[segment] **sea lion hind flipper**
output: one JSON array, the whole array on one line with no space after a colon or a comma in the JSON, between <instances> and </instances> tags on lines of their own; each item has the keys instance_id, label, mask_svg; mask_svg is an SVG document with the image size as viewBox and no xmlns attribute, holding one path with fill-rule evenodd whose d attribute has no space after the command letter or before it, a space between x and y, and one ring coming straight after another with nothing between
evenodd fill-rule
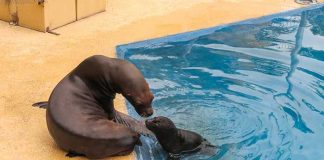
<instances>
[{"instance_id":1,"label":"sea lion hind flipper","mask_svg":"<svg viewBox=\"0 0 324 160\"><path fill-rule=\"evenodd\" d=\"M86 155L82 154L72 151L70 151L64 156L72 158L75 157L82 156L82 157Z\"/></svg>"},{"instance_id":2,"label":"sea lion hind flipper","mask_svg":"<svg viewBox=\"0 0 324 160\"><path fill-rule=\"evenodd\" d=\"M48 107L48 102L46 101L40 101L42 102L38 102L31 105L34 107L37 107L45 109Z\"/></svg>"},{"instance_id":3,"label":"sea lion hind flipper","mask_svg":"<svg viewBox=\"0 0 324 160\"><path fill-rule=\"evenodd\" d=\"M211 147L216 148L218 147L212 144L206 139L204 139L204 142L203 140L202 145L206 146L207 147Z\"/></svg>"},{"instance_id":4,"label":"sea lion hind flipper","mask_svg":"<svg viewBox=\"0 0 324 160\"><path fill-rule=\"evenodd\" d=\"M118 111L116 111L115 115L115 119L116 123L122 124L123 125L129 128L130 128L136 132L144 136L149 137L153 139L155 139L155 137L154 133L147 129L144 122L142 122L130 116L125 114Z\"/></svg>"},{"instance_id":5,"label":"sea lion hind flipper","mask_svg":"<svg viewBox=\"0 0 324 160\"><path fill-rule=\"evenodd\" d=\"M212 144L209 141L205 140L204 140L200 146L201 150L199 152L200 154L209 156L210 157L211 157L217 154L219 150L219 147Z\"/></svg>"}]
</instances>

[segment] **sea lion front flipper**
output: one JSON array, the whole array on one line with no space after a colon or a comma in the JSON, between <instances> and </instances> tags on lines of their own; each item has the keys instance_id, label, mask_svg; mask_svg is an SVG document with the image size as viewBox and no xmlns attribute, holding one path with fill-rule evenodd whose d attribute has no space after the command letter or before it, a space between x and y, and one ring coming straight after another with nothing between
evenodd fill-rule
<instances>
[{"instance_id":1,"label":"sea lion front flipper","mask_svg":"<svg viewBox=\"0 0 324 160\"><path fill-rule=\"evenodd\" d=\"M82 156L82 157L86 155L78 153L77 153L73 151L70 151L64 156L72 158L75 157Z\"/></svg>"},{"instance_id":2,"label":"sea lion front flipper","mask_svg":"<svg viewBox=\"0 0 324 160\"><path fill-rule=\"evenodd\" d=\"M142 135L155 139L155 135L151 131L146 128L145 123L135 119L130 116L125 114L118 111L115 111L115 119L116 123L118 123L128 127L132 129L136 132Z\"/></svg>"},{"instance_id":3,"label":"sea lion front flipper","mask_svg":"<svg viewBox=\"0 0 324 160\"><path fill-rule=\"evenodd\" d=\"M121 113L122 112L115 111L114 120L114 122L121 124L127 127L130 127L130 124L128 123L122 118Z\"/></svg>"},{"instance_id":4,"label":"sea lion front flipper","mask_svg":"<svg viewBox=\"0 0 324 160\"><path fill-rule=\"evenodd\" d=\"M39 102L32 104L33 107L37 107L45 109L48 107L48 102L46 101L41 101L43 102Z\"/></svg>"}]
</instances>

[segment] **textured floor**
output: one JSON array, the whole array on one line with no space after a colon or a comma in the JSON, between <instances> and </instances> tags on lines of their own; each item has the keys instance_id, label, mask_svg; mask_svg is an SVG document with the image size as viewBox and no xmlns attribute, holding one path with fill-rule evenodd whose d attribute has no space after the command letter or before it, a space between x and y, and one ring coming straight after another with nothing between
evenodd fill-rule
<instances>
[{"instance_id":1,"label":"textured floor","mask_svg":"<svg viewBox=\"0 0 324 160\"><path fill-rule=\"evenodd\" d=\"M47 100L52 90L61 78L85 58L94 54L102 54L113 57L115 56L115 46L120 44L173 34L217 25L249 18L257 17L300 7L291 0L199 0L162 0L158 1L144 0L109 0L107 4L107 11L97 15L55 30L60 36L46 34L15 26L11 26L4 22L0 21L0 119L0 160L41 159L67 159L64 152L57 147L48 133L45 118L45 110L32 108L31 104L38 101ZM118 110L125 111L125 106L122 98L118 97L116 104ZM134 155L124 157L108 158L106 159L134 159Z\"/></svg>"}]
</instances>

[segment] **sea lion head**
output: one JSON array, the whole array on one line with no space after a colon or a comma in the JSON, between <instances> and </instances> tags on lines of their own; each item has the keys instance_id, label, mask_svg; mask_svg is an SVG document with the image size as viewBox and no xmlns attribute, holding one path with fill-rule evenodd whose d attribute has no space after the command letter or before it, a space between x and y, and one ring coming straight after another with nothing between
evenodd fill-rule
<instances>
[{"instance_id":1,"label":"sea lion head","mask_svg":"<svg viewBox=\"0 0 324 160\"><path fill-rule=\"evenodd\" d=\"M133 105L136 111L140 116L144 117L148 117L152 115L154 111L153 110L152 106L152 102L154 98L153 94L151 93L149 89L146 91L144 91L131 94L126 94L125 98Z\"/></svg>"},{"instance_id":2,"label":"sea lion head","mask_svg":"<svg viewBox=\"0 0 324 160\"><path fill-rule=\"evenodd\" d=\"M118 92L122 94L132 105L135 109L138 114L143 117L148 117L152 115L153 113L152 102L154 98L154 97L150 89L148 84L141 73L136 67L136 66L130 63L125 62L124 65L120 65L118 71L115 71L115 83L117 87Z\"/></svg>"},{"instance_id":3,"label":"sea lion head","mask_svg":"<svg viewBox=\"0 0 324 160\"><path fill-rule=\"evenodd\" d=\"M145 123L146 127L150 130L155 134L163 133L167 133L174 132L175 129L176 131L176 127L175 125L169 118L161 116L160 116L150 119L146 120Z\"/></svg>"}]
</instances>

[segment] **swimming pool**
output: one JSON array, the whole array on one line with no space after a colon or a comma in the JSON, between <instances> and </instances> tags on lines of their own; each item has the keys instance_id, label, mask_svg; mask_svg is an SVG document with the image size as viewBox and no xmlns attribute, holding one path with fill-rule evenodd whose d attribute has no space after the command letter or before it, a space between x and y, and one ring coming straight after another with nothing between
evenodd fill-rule
<instances>
[{"instance_id":1,"label":"swimming pool","mask_svg":"<svg viewBox=\"0 0 324 160\"><path fill-rule=\"evenodd\" d=\"M324 34L324 5L318 5L309 8L301 9L217 27L160 38L141 42L118 46L117 51L119 57L132 62L140 69L148 82L155 96L153 104L155 111L154 116L161 115L170 117L178 127L198 132L211 142L219 147L219 152L210 159L324 159ZM145 145L136 148L138 159L162 159L166 155L157 144L146 138L141 138ZM135 117L139 117L128 102L128 109L130 114Z\"/></svg>"}]
</instances>

